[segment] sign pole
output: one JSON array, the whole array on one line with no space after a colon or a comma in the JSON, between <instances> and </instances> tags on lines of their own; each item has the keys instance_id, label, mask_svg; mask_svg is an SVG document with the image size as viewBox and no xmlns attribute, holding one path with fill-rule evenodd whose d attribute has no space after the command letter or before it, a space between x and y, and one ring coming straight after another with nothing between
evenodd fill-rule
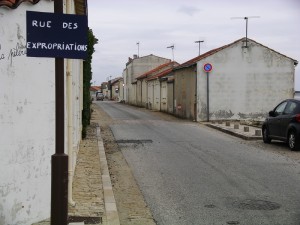
<instances>
[{"instance_id":1,"label":"sign pole","mask_svg":"<svg viewBox=\"0 0 300 225\"><path fill-rule=\"evenodd\" d=\"M207 72L207 122L209 122L209 72Z\"/></svg>"},{"instance_id":2,"label":"sign pole","mask_svg":"<svg viewBox=\"0 0 300 225\"><path fill-rule=\"evenodd\" d=\"M64 58L60 58L56 57L55 60L55 153L51 159L51 225L67 225L68 215L68 156L64 152L64 111L65 107L64 100ZM54 12L63 14L63 0L54 0Z\"/></svg>"},{"instance_id":3,"label":"sign pole","mask_svg":"<svg viewBox=\"0 0 300 225\"><path fill-rule=\"evenodd\" d=\"M211 72L213 68L212 65L213 64L207 63L205 65L204 63L203 69L205 73L206 71L207 79L207 122L209 122L209 72Z\"/></svg>"}]
</instances>

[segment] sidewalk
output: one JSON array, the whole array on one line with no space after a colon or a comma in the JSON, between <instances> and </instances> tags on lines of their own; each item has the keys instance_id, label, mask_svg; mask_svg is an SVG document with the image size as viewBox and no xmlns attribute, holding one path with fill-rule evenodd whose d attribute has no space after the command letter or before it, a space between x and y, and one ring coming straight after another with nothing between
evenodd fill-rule
<instances>
[{"instance_id":1,"label":"sidewalk","mask_svg":"<svg viewBox=\"0 0 300 225\"><path fill-rule=\"evenodd\" d=\"M118 214L114 197L109 173L102 139L101 140L100 128L98 124L92 121L90 126L87 129L87 135L86 139L82 140L78 154L73 183L73 200L76 204L74 207L70 205L68 207L69 225L105 224L106 225L120 225ZM32 224L34 225L50 225L50 219L47 220Z\"/></svg>"},{"instance_id":2,"label":"sidewalk","mask_svg":"<svg viewBox=\"0 0 300 225\"><path fill-rule=\"evenodd\" d=\"M239 122L231 121L222 121L218 122L214 121L212 122L208 122L202 123L209 127L216 129L234 136L247 140L260 140L262 139L261 128L247 125L242 124Z\"/></svg>"}]
</instances>

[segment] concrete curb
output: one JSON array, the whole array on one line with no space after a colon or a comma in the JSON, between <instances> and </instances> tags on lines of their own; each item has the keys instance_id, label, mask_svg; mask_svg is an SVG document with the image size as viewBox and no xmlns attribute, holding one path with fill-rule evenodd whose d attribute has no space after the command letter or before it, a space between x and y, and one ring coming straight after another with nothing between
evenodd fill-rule
<instances>
[{"instance_id":1,"label":"concrete curb","mask_svg":"<svg viewBox=\"0 0 300 225\"><path fill-rule=\"evenodd\" d=\"M248 135L241 133L243 132L238 132L231 129L227 129L223 127L217 126L213 124L208 124L206 123L205 125L214 129L216 129L225 133L241 138L245 140L260 140L263 138L260 136L249 136L249 134L246 134Z\"/></svg>"},{"instance_id":2,"label":"concrete curb","mask_svg":"<svg viewBox=\"0 0 300 225\"><path fill-rule=\"evenodd\" d=\"M97 127L97 139L100 158L101 175L102 175L103 190L105 210L105 217L103 221L103 224L110 225L120 225L119 217L117 209L116 203L113 192L110 176L106 157L102 137L101 139L101 134L99 124Z\"/></svg>"}]
</instances>

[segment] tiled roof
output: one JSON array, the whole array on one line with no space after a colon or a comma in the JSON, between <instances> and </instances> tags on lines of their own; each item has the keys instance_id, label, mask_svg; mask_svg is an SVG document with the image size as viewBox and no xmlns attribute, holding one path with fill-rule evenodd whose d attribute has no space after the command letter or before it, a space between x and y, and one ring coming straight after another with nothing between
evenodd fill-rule
<instances>
[{"instance_id":1,"label":"tiled roof","mask_svg":"<svg viewBox=\"0 0 300 225\"><path fill-rule=\"evenodd\" d=\"M101 88L98 86L91 86L90 89L90 91L99 91Z\"/></svg>"},{"instance_id":2,"label":"tiled roof","mask_svg":"<svg viewBox=\"0 0 300 225\"><path fill-rule=\"evenodd\" d=\"M174 70L172 69L176 66L180 65L176 62L173 62L173 65L174 67L168 68L167 68L164 70L153 76L152 76L147 79L148 81L158 79L156 78L160 78L166 76L172 72Z\"/></svg>"},{"instance_id":3,"label":"tiled roof","mask_svg":"<svg viewBox=\"0 0 300 225\"><path fill-rule=\"evenodd\" d=\"M119 78L116 78L112 80L111 81L111 85L118 82L122 79L124 78L120 77L117 77Z\"/></svg>"},{"instance_id":4,"label":"tiled roof","mask_svg":"<svg viewBox=\"0 0 300 225\"><path fill-rule=\"evenodd\" d=\"M147 81L155 80L155 79L163 77L171 73L173 69L174 68L170 68L166 70L161 72L158 74L154 76L147 79Z\"/></svg>"},{"instance_id":5,"label":"tiled roof","mask_svg":"<svg viewBox=\"0 0 300 225\"><path fill-rule=\"evenodd\" d=\"M239 42L247 40L246 39L246 38L241 38L231 43L215 49L209 51L190 60L174 68L174 70L176 70L189 67L194 65L199 61L222 50L231 46ZM247 38L248 41L254 42L255 43L261 46L277 53L294 61L295 64L298 64L298 61L289 57L286 56L278 52L263 45L251 39Z\"/></svg>"},{"instance_id":6,"label":"tiled roof","mask_svg":"<svg viewBox=\"0 0 300 225\"><path fill-rule=\"evenodd\" d=\"M177 62L171 62L170 60L170 62L163 64L145 73L141 75L136 78L137 80L146 78L156 73L157 71L157 73L164 68L176 63Z\"/></svg>"},{"instance_id":7,"label":"tiled roof","mask_svg":"<svg viewBox=\"0 0 300 225\"><path fill-rule=\"evenodd\" d=\"M0 7L3 6L4 6L14 9L18 7L21 3L26 2L30 2L31 4L35 4L39 2L41 0L0 0Z\"/></svg>"}]
</instances>

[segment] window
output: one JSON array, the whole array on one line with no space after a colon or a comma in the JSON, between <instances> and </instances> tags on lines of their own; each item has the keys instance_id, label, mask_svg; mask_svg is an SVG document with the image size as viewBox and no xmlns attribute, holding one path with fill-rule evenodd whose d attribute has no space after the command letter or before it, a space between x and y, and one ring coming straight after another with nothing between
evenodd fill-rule
<instances>
[{"instance_id":1,"label":"window","mask_svg":"<svg viewBox=\"0 0 300 225\"><path fill-rule=\"evenodd\" d=\"M283 115L282 114L287 104L287 102L284 102L282 103L276 107L275 111L274 109L275 115L275 116L279 115Z\"/></svg>"},{"instance_id":2,"label":"window","mask_svg":"<svg viewBox=\"0 0 300 225\"><path fill-rule=\"evenodd\" d=\"M297 106L298 105L294 102L289 102L289 103L286 108L284 112L284 114L293 114Z\"/></svg>"}]
</instances>

